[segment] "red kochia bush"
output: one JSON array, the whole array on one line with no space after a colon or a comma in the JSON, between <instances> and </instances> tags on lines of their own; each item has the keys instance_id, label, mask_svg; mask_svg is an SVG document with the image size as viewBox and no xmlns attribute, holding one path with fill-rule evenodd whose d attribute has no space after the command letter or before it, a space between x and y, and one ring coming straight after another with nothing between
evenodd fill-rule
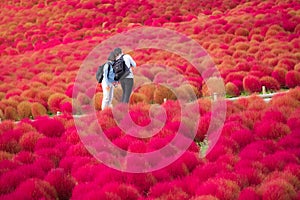
<instances>
[{"instance_id":1,"label":"red kochia bush","mask_svg":"<svg viewBox=\"0 0 300 200\"><path fill-rule=\"evenodd\" d=\"M33 118L35 118L40 116L47 115L47 109L41 104L37 102L35 102L31 104L31 111Z\"/></svg>"},{"instance_id":2,"label":"red kochia bush","mask_svg":"<svg viewBox=\"0 0 300 200\"><path fill-rule=\"evenodd\" d=\"M250 75L246 76L243 80L243 84L244 90L250 93L259 92L261 91L261 87L262 87L261 83L258 77Z\"/></svg>"},{"instance_id":3,"label":"red kochia bush","mask_svg":"<svg viewBox=\"0 0 300 200\"><path fill-rule=\"evenodd\" d=\"M17 153L13 159L14 161L19 162L23 164L32 164L35 160L36 157L32 152L22 151L18 153L18 155Z\"/></svg>"},{"instance_id":4,"label":"red kochia bush","mask_svg":"<svg viewBox=\"0 0 300 200\"><path fill-rule=\"evenodd\" d=\"M233 83L232 82L228 82L227 84L226 82L225 88L226 94L232 97L235 97L240 95L240 91L238 87L239 86L237 86Z\"/></svg>"},{"instance_id":5,"label":"red kochia bush","mask_svg":"<svg viewBox=\"0 0 300 200\"><path fill-rule=\"evenodd\" d=\"M24 101L20 103L17 107L18 114L21 119L25 118L29 118L31 115L31 103L27 101Z\"/></svg>"},{"instance_id":6,"label":"red kochia bush","mask_svg":"<svg viewBox=\"0 0 300 200\"><path fill-rule=\"evenodd\" d=\"M8 131L0 135L0 150L2 150L11 153L16 153L20 151L21 149L21 148L18 142L20 137L22 133L18 131L12 130L10 131Z\"/></svg>"},{"instance_id":7,"label":"red kochia bush","mask_svg":"<svg viewBox=\"0 0 300 200\"><path fill-rule=\"evenodd\" d=\"M49 172L45 178L45 181L49 182L56 190L58 195L59 200L60 199L70 199L71 195L72 195L72 191L76 183L74 179L71 175L67 174L61 169L57 168L59 169L54 169Z\"/></svg>"},{"instance_id":8,"label":"red kochia bush","mask_svg":"<svg viewBox=\"0 0 300 200\"><path fill-rule=\"evenodd\" d=\"M62 123L58 120L54 118L52 119L48 117L39 117L41 118L37 118L36 121L32 122L32 124L38 131L46 136L51 137L59 137L64 133L65 129Z\"/></svg>"},{"instance_id":9,"label":"red kochia bush","mask_svg":"<svg viewBox=\"0 0 300 200\"><path fill-rule=\"evenodd\" d=\"M273 72L272 73L272 77L276 79L279 82L280 86L285 86L286 82L285 79L287 71L286 69L280 68L275 68Z\"/></svg>"},{"instance_id":10,"label":"red kochia bush","mask_svg":"<svg viewBox=\"0 0 300 200\"><path fill-rule=\"evenodd\" d=\"M296 192L294 187L283 178L277 178L263 183L258 189L259 194L261 195L262 199L267 200L274 200L272 199L281 200L292 200L296 199L297 195L297 192Z\"/></svg>"},{"instance_id":11,"label":"red kochia bush","mask_svg":"<svg viewBox=\"0 0 300 200\"><path fill-rule=\"evenodd\" d=\"M29 179L20 184L20 185L12 195L15 199L57 199L57 193L54 187L52 186L47 182L43 180L36 178L31 178L33 179Z\"/></svg>"},{"instance_id":12,"label":"red kochia bush","mask_svg":"<svg viewBox=\"0 0 300 200\"><path fill-rule=\"evenodd\" d=\"M268 120L260 122L259 122L255 124L254 128L254 132L256 135L257 136L262 139L269 139L278 140L283 137L290 133L290 129L287 125L280 122L276 122Z\"/></svg>"},{"instance_id":13,"label":"red kochia bush","mask_svg":"<svg viewBox=\"0 0 300 200\"><path fill-rule=\"evenodd\" d=\"M240 191L240 189L236 182L230 180L219 178L212 178L200 185L196 192L196 195L212 195L217 197L217 198L226 200L237 199Z\"/></svg>"},{"instance_id":14,"label":"red kochia bush","mask_svg":"<svg viewBox=\"0 0 300 200\"><path fill-rule=\"evenodd\" d=\"M7 107L6 107L4 111L4 115L5 119L13 120L17 120L19 119L17 111L14 107L10 106L9 106Z\"/></svg>"},{"instance_id":15,"label":"red kochia bush","mask_svg":"<svg viewBox=\"0 0 300 200\"><path fill-rule=\"evenodd\" d=\"M24 133L21 138L20 137L19 143L23 150L32 151L34 150L35 145L39 138L43 137L43 135L39 133L34 131L29 131L31 132Z\"/></svg>"},{"instance_id":16,"label":"red kochia bush","mask_svg":"<svg viewBox=\"0 0 300 200\"><path fill-rule=\"evenodd\" d=\"M102 192L116 194L120 199L129 200L136 200L140 198L141 196L138 192L138 190L133 186L128 184L113 182L109 183L108 183L102 187Z\"/></svg>"},{"instance_id":17,"label":"red kochia bush","mask_svg":"<svg viewBox=\"0 0 300 200\"><path fill-rule=\"evenodd\" d=\"M285 77L286 84L289 88L293 88L297 86L300 86L300 72L293 70L289 71L288 71Z\"/></svg>"},{"instance_id":18,"label":"red kochia bush","mask_svg":"<svg viewBox=\"0 0 300 200\"><path fill-rule=\"evenodd\" d=\"M268 155L262 159L261 163L263 163L265 167L267 167L270 171L274 171L276 170L280 171L288 164L294 163L295 164L299 164L299 161L297 157L293 154L286 151L279 151L274 154L270 155Z\"/></svg>"},{"instance_id":19,"label":"red kochia bush","mask_svg":"<svg viewBox=\"0 0 300 200\"><path fill-rule=\"evenodd\" d=\"M240 193L239 196L239 200L260 200L260 198L259 193L258 195L254 188L250 187L246 187L248 188L244 188Z\"/></svg>"},{"instance_id":20,"label":"red kochia bush","mask_svg":"<svg viewBox=\"0 0 300 200\"><path fill-rule=\"evenodd\" d=\"M176 182L159 182L151 188L149 192L149 196L154 199L162 197L163 199L181 199L183 200L188 199L188 196ZM173 193L174 195L174 196L172 195ZM176 197L177 194L177 198Z\"/></svg>"},{"instance_id":21,"label":"red kochia bush","mask_svg":"<svg viewBox=\"0 0 300 200\"><path fill-rule=\"evenodd\" d=\"M266 89L272 91L276 91L280 89L280 85L278 81L274 78L270 76L265 76L260 79L261 85L266 87Z\"/></svg>"},{"instance_id":22,"label":"red kochia bush","mask_svg":"<svg viewBox=\"0 0 300 200\"><path fill-rule=\"evenodd\" d=\"M283 114L278 108L274 107L269 107L271 108L266 109L262 115L261 121L262 119L262 121L269 120L273 121L278 122L286 123L287 119L286 118Z\"/></svg>"},{"instance_id":23,"label":"red kochia bush","mask_svg":"<svg viewBox=\"0 0 300 200\"><path fill-rule=\"evenodd\" d=\"M57 93L55 93L51 95L48 100L48 105L51 112L56 113L58 111L60 111L60 105L62 101L68 98L65 94Z\"/></svg>"},{"instance_id":24,"label":"red kochia bush","mask_svg":"<svg viewBox=\"0 0 300 200\"><path fill-rule=\"evenodd\" d=\"M236 131L231 134L231 138L238 143L239 147L242 148L246 146L246 145L251 143L254 139L253 133L250 130L246 129L241 129Z\"/></svg>"}]
</instances>

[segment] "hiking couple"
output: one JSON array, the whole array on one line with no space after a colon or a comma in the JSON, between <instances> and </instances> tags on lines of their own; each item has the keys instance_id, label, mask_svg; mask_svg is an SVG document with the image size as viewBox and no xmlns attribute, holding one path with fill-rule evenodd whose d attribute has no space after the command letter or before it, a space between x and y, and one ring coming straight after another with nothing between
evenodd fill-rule
<instances>
[{"instance_id":1,"label":"hiking couple","mask_svg":"<svg viewBox=\"0 0 300 200\"><path fill-rule=\"evenodd\" d=\"M102 106L101 105L102 110L103 110L108 107L112 107L112 103L114 91L114 87L116 87L119 83L121 84L122 92L122 97L121 102L124 103L128 103L133 87L133 77L134 79L133 73L131 67L136 67L136 63L135 62L130 55L126 54L123 54L122 49L120 48L116 48L109 54L107 63L104 65L103 72L103 79L101 84L102 84L103 93ZM125 67L129 68L125 70L129 71L125 74L125 76L118 80L116 77L117 76L116 69L112 67L114 66L112 65L117 64L117 62L123 62L124 59Z\"/></svg>"}]
</instances>

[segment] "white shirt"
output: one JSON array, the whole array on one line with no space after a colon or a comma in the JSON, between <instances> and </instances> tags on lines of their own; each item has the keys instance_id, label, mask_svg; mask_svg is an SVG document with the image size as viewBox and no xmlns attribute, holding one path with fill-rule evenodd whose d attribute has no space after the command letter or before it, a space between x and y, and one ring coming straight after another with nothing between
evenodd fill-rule
<instances>
[{"instance_id":1,"label":"white shirt","mask_svg":"<svg viewBox=\"0 0 300 200\"><path fill-rule=\"evenodd\" d=\"M125 77L126 78L132 78L134 77L131 67L136 67L136 63L130 55L126 54L124 54L123 58L127 67L129 68L130 74ZM123 54L120 54L122 55L120 55L115 59L119 59Z\"/></svg>"}]
</instances>

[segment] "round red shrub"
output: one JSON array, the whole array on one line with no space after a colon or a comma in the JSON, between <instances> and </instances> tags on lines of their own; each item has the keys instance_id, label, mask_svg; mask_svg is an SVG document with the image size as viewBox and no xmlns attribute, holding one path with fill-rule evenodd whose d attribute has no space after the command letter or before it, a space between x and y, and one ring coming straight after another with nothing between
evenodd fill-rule
<instances>
[{"instance_id":1,"label":"round red shrub","mask_svg":"<svg viewBox=\"0 0 300 200\"><path fill-rule=\"evenodd\" d=\"M22 133L20 131L12 130L10 131L8 131L0 135L0 150L2 150L11 153L16 153L20 151L21 149L21 147L18 142L20 138Z\"/></svg>"},{"instance_id":2,"label":"round red shrub","mask_svg":"<svg viewBox=\"0 0 300 200\"><path fill-rule=\"evenodd\" d=\"M34 150L35 146L35 145L39 139L43 137L43 135L39 133L34 131L29 131L31 132L24 133L21 138L20 137L19 143L23 150L32 151Z\"/></svg>"},{"instance_id":3,"label":"round red shrub","mask_svg":"<svg viewBox=\"0 0 300 200\"><path fill-rule=\"evenodd\" d=\"M44 173L45 171L45 174L53 168L55 168L55 166L51 159L42 157L36 157L36 158L33 164L36 168L40 168Z\"/></svg>"},{"instance_id":4,"label":"round red shrub","mask_svg":"<svg viewBox=\"0 0 300 200\"><path fill-rule=\"evenodd\" d=\"M285 79L287 87L292 88L297 87L295 86L300 86L300 72L293 70L289 71L288 71L285 77Z\"/></svg>"},{"instance_id":5,"label":"round red shrub","mask_svg":"<svg viewBox=\"0 0 300 200\"><path fill-rule=\"evenodd\" d=\"M95 195L95 191L101 191L101 187L95 183L93 182L82 182L84 183L79 183L76 185L75 186L72 192L72 199L88 199L97 198L100 196L94 196ZM93 197L88 193L93 192ZM102 200L109 200L108 198L104 199ZM88 196L91 198L86 198Z\"/></svg>"},{"instance_id":6,"label":"round red shrub","mask_svg":"<svg viewBox=\"0 0 300 200\"><path fill-rule=\"evenodd\" d=\"M271 171L275 171L276 170L280 171L283 170L286 165L291 163L298 164L299 164L298 158L293 154L286 151L278 151L274 154L268 155L264 158L261 161L261 163Z\"/></svg>"},{"instance_id":7,"label":"round red shrub","mask_svg":"<svg viewBox=\"0 0 300 200\"><path fill-rule=\"evenodd\" d=\"M151 173L143 173L141 174L127 174L126 179L126 183L133 185L135 185L138 190L140 194L144 194L149 192L149 189L157 183L157 181L153 174Z\"/></svg>"},{"instance_id":8,"label":"round red shrub","mask_svg":"<svg viewBox=\"0 0 300 200\"><path fill-rule=\"evenodd\" d=\"M287 122L287 123L291 130L299 130L300 128L300 118L298 117L290 117Z\"/></svg>"},{"instance_id":9,"label":"round red shrub","mask_svg":"<svg viewBox=\"0 0 300 200\"><path fill-rule=\"evenodd\" d=\"M272 199L281 200L293 200L297 197L297 193L292 185L282 178L283 179L278 179L280 178L263 183L258 189L258 191L261 195L262 199L269 200L274 200Z\"/></svg>"},{"instance_id":10,"label":"round red shrub","mask_svg":"<svg viewBox=\"0 0 300 200\"><path fill-rule=\"evenodd\" d=\"M202 165L197 166L193 171L191 174L191 176L197 177L197 178L201 184L202 183L206 181L210 178L214 177L218 174L223 172L227 172L229 171L229 167L227 164L214 162L209 162Z\"/></svg>"},{"instance_id":11,"label":"round red shrub","mask_svg":"<svg viewBox=\"0 0 300 200\"><path fill-rule=\"evenodd\" d=\"M195 141L199 141L197 142L203 141L203 140L207 134L208 129L210 124L211 118L212 117L208 114L207 114L203 116L202 115L199 121L199 124L195 138Z\"/></svg>"},{"instance_id":12,"label":"round red shrub","mask_svg":"<svg viewBox=\"0 0 300 200\"><path fill-rule=\"evenodd\" d=\"M235 97L240 95L241 93L238 87L239 86L237 86L233 83L232 82L228 82L227 84L226 82L225 88L226 94L230 96L231 97Z\"/></svg>"},{"instance_id":13,"label":"round red shrub","mask_svg":"<svg viewBox=\"0 0 300 200\"><path fill-rule=\"evenodd\" d=\"M37 130L39 132L49 137L59 137L64 133L65 129L62 123L58 120L54 118L44 117L39 117L41 118L37 118L32 124Z\"/></svg>"},{"instance_id":14,"label":"round red shrub","mask_svg":"<svg viewBox=\"0 0 300 200\"><path fill-rule=\"evenodd\" d=\"M259 140L251 143L246 146L245 147L240 153L239 155L241 159L259 160L263 157L269 154L272 154L279 148L273 140Z\"/></svg>"},{"instance_id":15,"label":"round red shrub","mask_svg":"<svg viewBox=\"0 0 300 200\"><path fill-rule=\"evenodd\" d=\"M237 142L240 148L242 148L254 141L254 136L252 132L253 131L251 131L247 129L243 129L235 131L234 131L231 135L230 137L235 141Z\"/></svg>"},{"instance_id":16,"label":"round red shrub","mask_svg":"<svg viewBox=\"0 0 300 200\"><path fill-rule=\"evenodd\" d=\"M20 152L14 156L13 160L20 163L25 164L30 164L34 163L34 162L36 158L35 154L34 154L31 152L26 151L22 151Z\"/></svg>"},{"instance_id":17,"label":"round red shrub","mask_svg":"<svg viewBox=\"0 0 300 200\"><path fill-rule=\"evenodd\" d=\"M0 135L8 131L14 130L13 129L15 125L13 121L9 120L6 120L0 123Z\"/></svg>"},{"instance_id":18,"label":"round red shrub","mask_svg":"<svg viewBox=\"0 0 300 200\"><path fill-rule=\"evenodd\" d=\"M180 188L175 184L171 182L160 182L151 187L151 188L149 192L149 196L152 198L167 197L173 193L177 194L176 193L176 190L182 192L183 192L181 188ZM173 198L175 197L171 198L169 199L175 199ZM187 198L182 198L185 199Z\"/></svg>"},{"instance_id":19,"label":"round red shrub","mask_svg":"<svg viewBox=\"0 0 300 200\"><path fill-rule=\"evenodd\" d=\"M243 87L245 91L250 93L259 92L261 91L262 87L261 83L258 77L250 75L246 76L243 80Z\"/></svg>"},{"instance_id":20,"label":"round red shrub","mask_svg":"<svg viewBox=\"0 0 300 200\"><path fill-rule=\"evenodd\" d=\"M50 110L53 113L57 113L55 112L60 111L60 106L61 102L67 98L69 98L64 94L59 93L55 93L51 95L48 100L48 106Z\"/></svg>"},{"instance_id":21,"label":"round red shrub","mask_svg":"<svg viewBox=\"0 0 300 200\"><path fill-rule=\"evenodd\" d=\"M9 106L5 108L4 113L4 118L10 120L18 120L19 118L17 111L14 107L10 106Z\"/></svg>"},{"instance_id":22,"label":"round red shrub","mask_svg":"<svg viewBox=\"0 0 300 200\"><path fill-rule=\"evenodd\" d=\"M275 68L273 72L272 73L272 77L276 79L279 82L280 86L285 86L286 84L286 78L287 70L282 68Z\"/></svg>"},{"instance_id":23,"label":"round red shrub","mask_svg":"<svg viewBox=\"0 0 300 200\"><path fill-rule=\"evenodd\" d=\"M264 121L262 121L255 124L254 129L254 131L255 135L262 139L269 139L278 140L287 135L291 132L289 127L287 125L280 122L276 122L268 120Z\"/></svg>"},{"instance_id":24,"label":"round red shrub","mask_svg":"<svg viewBox=\"0 0 300 200\"><path fill-rule=\"evenodd\" d=\"M70 175L65 173L63 169L61 169L57 168L50 171L46 176L44 180L50 183L50 185L54 187L56 189L57 193L59 199L70 199L70 198L72 195L72 191L76 183L74 178Z\"/></svg>"},{"instance_id":25,"label":"round red shrub","mask_svg":"<svg viewBox=\"0 0 300 200\"><path fill-rule=\"evenodd\" d=\"M114 193L120 197L125 200L136 200L140 198L141 196L136 188L132 185L122 183L112 182L110 183L108 183L102 187L102 191L106 193Z\"/></svg>"},{"instance_id":26,"label":"round red shrub","mask_svg":"<svg viewBox=\"0 0 300 200\"><path fill-rule=\"evenodd\" d=\"M240 192L238 200L259 200L261 199L260 196L253 187L249 187L245 188Z\"/></svg>"},{"instance_id":27,"label":"round red shrub","mask_svg":"<svg viewBox=\"0 0 300 200\"><path fill-rule=\"evenodd\" d=\"M29 118L31 115L31 103L27 101L22 101L24 102L19 103L17 107L18 114L20 118L21 119L25 118Z\"/></svg>"},{"instance_id":28,"label":"round red shrub","mask_svg":"<svg viewBox=\"0 0 300 200\"><path fill-rule=\"evenodd\" d=\"M265 76L261 78L260 79L261 85L266 87L267 90L272 91L276 91L280 89L280 85L278 81L274 78L270 76Z\"/></svg>"},{"instance_id":29,"label":"round red shrub","mask_svg":"<svg viewBox=\"0 0 300 200\"><path fill-rule=\"evenodd\" d=\"M47 109L41 104L37 102L35 102L31 104L31 111L33 118L38 118L36 117L47 115Z\"/></svg>"},{"instance_id":30,"label":"round red shrub","mask_svg":"<svg viewBox=\"0 0 300 200\"><path fill-rule=\"evenodd\" d=\"M286 123L287 121L287 119L286 118L280 110L275 107L271 107L267 109L263 112L262 116L261 121L270 120L272 121Z\"/></svg>"},{"instance_id":31,"label":"round red shrub","mask_svg":"<svg viewBox=\"0 0 300 200\"><path fill-rule=\"evenodd\" d=\"M212 195L217 197L217 198L226 200L237 199L240 192L240 189L236 182L230 180L219 178L212 178L200 185L196 192L196 195Z\"/></svg>"},{"instance_id":32,"label":"round red shrub","mask_svg":"<svg viewBox=\"0 0 300 200\"><path fill-rule=\"evenodd\" d=\"M20 185L13 194L13 196L17 199L54 199L58 198L57 193L54 187L52 186L47 182L43 180L36 178L32 178L30 179L29 179L20 184Z\"/></svg>"}]
</instances>

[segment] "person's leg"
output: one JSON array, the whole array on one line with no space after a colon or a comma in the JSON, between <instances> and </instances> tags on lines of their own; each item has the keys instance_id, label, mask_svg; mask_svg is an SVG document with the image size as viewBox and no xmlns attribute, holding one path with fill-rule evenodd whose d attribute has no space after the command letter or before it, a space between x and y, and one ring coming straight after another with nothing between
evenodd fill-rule
<instances>
[{"instance_id":1,"label":"person's leg","mask_svg":"<svg viewBox=\"0 0 300 200\"><path fill-rule=\"evenodd\" d=\"M114 91L114 87L112 87L114 86L110 87L109 96L109 102L108 106L112 108L112 103Z\"/></svg>"},{"instance_id":2,"label":"person's leg","mask_svg":"<svg viewBox=\"0 0 300 200\"><path fill-rule=\"evenodd\" d=\"M103 80L102 84L103 94L102 104L101 109L103 110L107 107L109 106L109 90L106 90L107 85L106 84Z\"/></svg>"},{"instance_id":3,"label":"person's leg","mask_svg":"<svg viewBox=\"0 0 300 200\"><path fill-rule=\"evenodd\" d=\"M122 97L121 102L124 102L125 96L125 92L126 84L125 79L121 79L123 80L120 80L120 82L122 90Z\"/></svg>"},{"instance_id":4,"label":"person's leg","mask_svg":"<svg viewBox=\"0 0 300 200\"><path fill-rule=\"evenodd\" d=\"M132 94L133 82L133 78L126 78L124 79L125 85L125 89L123 102L126 103L128 103L130 98L131 92Z\"/></svg>"}]
</instances>

